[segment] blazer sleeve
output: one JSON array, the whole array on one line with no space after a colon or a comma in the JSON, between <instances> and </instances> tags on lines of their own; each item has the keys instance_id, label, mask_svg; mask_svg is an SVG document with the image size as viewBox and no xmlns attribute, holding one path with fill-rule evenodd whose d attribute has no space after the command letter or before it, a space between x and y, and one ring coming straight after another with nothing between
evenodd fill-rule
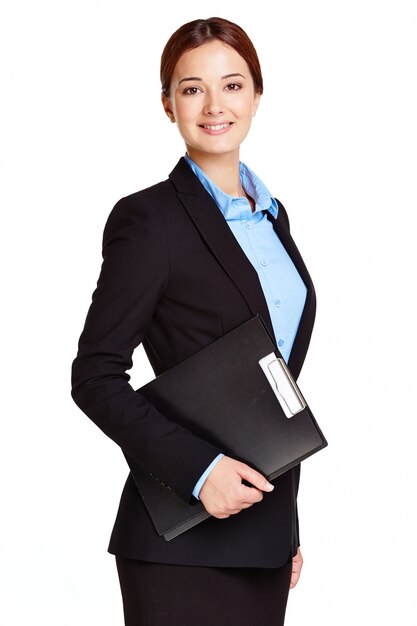
<instances>
[{"instance_id":1,"label":"blazer sleeve","mask_svg":"<svg viewBox=\"0 0 417 626\"><path fill-rule=\"evenodd\" d=\"M301 468L301 464L299 464L294 468L296 484L295 486L296 494L296 506L295 511L296 521L296 525L298 541L298 546L300 546L299 523L297 500L299 485ZM278 219L281 219L290 234L290 227L288 214L284 206L281 201L275 198L278 204L279 209L278 214Z\"/></svg>"},{"instance_id":2,"label":"blazer sleeve","mask_svg":"<svg viewBox=\"0 0 417 626\"><path fill-rule=\"evenodd\" d=\"M157 410L154 406L129 385L130 375L125 372L133 366L132 356L134 349L142 342L159 300L163 295L169 281L169 252L160 208L155 206L142 195L133 194L120 199L109 214L103 233L101 270L78 344L78 352L72 364L71 379L71 395L75 403L103 432L120 446L122 450L132 461L129 465L134 477L136 463L170 487L188 503L192 501L192 491L201 474L222 450L196 435Z\"/></svg>"}]
</instances>

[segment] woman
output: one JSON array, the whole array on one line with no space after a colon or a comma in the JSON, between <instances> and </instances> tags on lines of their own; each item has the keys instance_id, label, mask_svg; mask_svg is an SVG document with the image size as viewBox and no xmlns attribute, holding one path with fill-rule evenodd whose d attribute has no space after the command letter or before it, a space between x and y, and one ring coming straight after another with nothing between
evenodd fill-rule
<instances>
[{"instance_id":1,"label":"woman","mask_svg":"<svg viewBox=\"0 0 417 626\"><path fill-rule=\"evenodd\" d=\"M162 104L171 122L176 123L187 149L166 180L120 199L109 214L103 233L103 262L72 368L72 397L79 407L138 464L145 467L189 503L200 500L212 516L169 542L157 534L134 481L134 464L125 484L108 549L116 558L126 625L260 625L283 625L289 589L297 583L302 565L296 503L300 471L299 465L275 479L271 486L263 475L171 420L131 388L126 370L132 367L132 352L141 342L157 376L260 312L295 377L299 374L307 351L315 317L315 296L312 281L290 234L286 210L248 166L239 161L239 150L257 110L263 90L262 77L257 54L247 34L237 25L222 18L198 19L180 27L168 40L161 58Z\"/></svg>"}]
</instances>

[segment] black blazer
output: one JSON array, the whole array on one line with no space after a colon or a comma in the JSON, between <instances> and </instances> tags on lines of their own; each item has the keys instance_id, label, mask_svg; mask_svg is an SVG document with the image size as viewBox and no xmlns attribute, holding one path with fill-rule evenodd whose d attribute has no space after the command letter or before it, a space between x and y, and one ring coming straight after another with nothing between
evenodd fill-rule
<instances>
[{"instance_id":1,"label":"black blazer","mask_svg":"<svg viewBox=\"0 0 417 626\"><path fill-rule=\"evenodd\" d=\"M80 409L136 462L157 476L187 502L196 502L192 490L200 475L221 450L163 415L129 384L133 350L142 342L156 376L260 312L274 337L267 304L256 271L238 243L218 206L182 156L168 179L120 199L109 214L103 233L103 263L72 366L72 397ZM210 518L168 542L157 534L134 482L134 466L127 477L107 552L126 557L166 563L212 566L243 566L278 567L296 553L299 542L297 499L300 469L298 465L273 481L275 488L271 493L264 492L263 500L225 519ZM316 303L313 283L289 231L289 221L284 207L279 200L278 218L266 213L307 286L307 299L288 364L297 379L306 355L314 323Z\"/></svg>"}]
</instances>

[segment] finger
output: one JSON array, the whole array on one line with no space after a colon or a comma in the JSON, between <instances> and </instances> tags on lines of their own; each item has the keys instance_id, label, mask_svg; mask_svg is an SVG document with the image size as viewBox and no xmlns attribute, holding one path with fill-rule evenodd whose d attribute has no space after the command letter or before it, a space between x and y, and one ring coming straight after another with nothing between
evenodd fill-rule
<instances>
[{"instance_id":1,"label":"finger","mask_svg":"<svg viewBox=\"0 0 417 626\"><path fill-rule=\"evenodd\" d=\"M291 588L295 587L298 582L299 578L299 575L297 574L292 574L290 584L290 588Z\"/></svg>"},{"instance_id":2,"label":"finger","mask_svg":"<svg viewBox=\"0 0 417 626\"><path fill-rule=\"evenodd\" d=\"M248 507L253 506L254 502L243 502L241 506L243 507L241 508L250 508Z\"/></svg>"},{"instance_id":3,"label":"finger","mask_svg":"<svg viewBox=\"0 0 417 626\"><path fill-rule=\"evenodd\" d=\"M263 492L256 488L250 487L248 487L242 484L241 486L242 494L244 498L244 501L248 502L252 502L252 503L261 501L263 498Z\"/></svg>"},{"instance_id":4,"label":"finger","mask_svg":"<svg viewBox=\"0 0 417 626\"><path fill-rule=\"evenodd\" d=\"M257 488L263 491L273 491L274 487L263 475L254 469L242 463L238 471L240 476L252 484Z\"/></svg>"}]
</instances>

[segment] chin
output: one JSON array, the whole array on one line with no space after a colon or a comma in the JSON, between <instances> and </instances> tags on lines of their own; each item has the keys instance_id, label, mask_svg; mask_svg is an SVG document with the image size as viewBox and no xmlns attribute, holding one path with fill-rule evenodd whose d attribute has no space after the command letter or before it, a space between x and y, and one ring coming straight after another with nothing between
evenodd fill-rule
<instances>
[{"instance_id":1,"label":"chin","mask_svg":"<svg viewBox=\"0 0 417 626\"><path fill-rule=\"evenodd\" d=\"M211 146L208 142L203 145L194 143L188 143L192 150L197 151L201 153L214 154L223 154L233 152L239 149L240 143L235 142L232 144L211 142Z\"/></svg>"}]
</instances>

